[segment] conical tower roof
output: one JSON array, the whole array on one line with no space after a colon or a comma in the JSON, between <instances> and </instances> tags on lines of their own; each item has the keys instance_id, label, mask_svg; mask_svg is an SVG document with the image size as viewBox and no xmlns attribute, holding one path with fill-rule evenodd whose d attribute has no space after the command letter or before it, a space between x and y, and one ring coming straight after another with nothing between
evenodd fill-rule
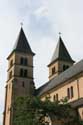
<instances>
[{"instance_id":1,"label":"conical tower roof","mask_svg":"<svg viewBox=\"0 0 83 125\"><path fill-rule=\"evenodd\" d=\"M24 32L22 27L21 27L18 37L12 51L10 55L9 56L15 51L16 52L21 52L26 53L30 55L35 55L32 51L27 39Z\"/></svg>"},{"instance_id":2,"label":"conical tower roof","mask_svg":"<svg viewBox=\"0 0 83 125\"><path fill-rule=\"evenodd\" d=\"M57 60L60 60L74 63L74 62L71 57L68 51L65 46L61 37L59 37L59 40L53 55L50 63L48 66Z\"/></svg>"}]
</instances>

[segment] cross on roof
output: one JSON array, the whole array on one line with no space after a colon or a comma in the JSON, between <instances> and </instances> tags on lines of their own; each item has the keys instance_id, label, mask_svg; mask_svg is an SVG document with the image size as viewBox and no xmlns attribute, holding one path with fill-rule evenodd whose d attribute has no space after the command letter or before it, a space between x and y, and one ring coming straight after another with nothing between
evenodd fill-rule
<instances>
[{"instance_id":1,"label":"cross on roof","mask_svg":"<svg viewBox=\"0 0 83 125\"><path fill-rule=\"evenodd\" d=\"M20 23L21 27L23 26L23 22Z\"/></svg>"},{"instance_id":2,"label":"cross on roof","mask_svg":"<svg viewBox=\"0 0 83 125\"><path fill-rule=\"evenodd\" d=\"M61 32L59 32L59 36L61 36Z\"/></svg>"}]
</instances>

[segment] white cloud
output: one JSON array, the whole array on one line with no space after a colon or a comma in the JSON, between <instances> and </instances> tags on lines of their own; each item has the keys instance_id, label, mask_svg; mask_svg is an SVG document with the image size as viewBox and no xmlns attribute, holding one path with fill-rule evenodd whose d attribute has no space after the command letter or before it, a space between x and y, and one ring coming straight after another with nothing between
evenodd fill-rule
<instances>
[{"instance_id":1,"label":"white cloud","mask_svg":"<svg viewBox=\"0 0 83 125\"><path fill-rule=\"evenodd\" d=\"M35 71L34 69L35 73L35 79L36 87L38 87L42 85L43 84L48 81L48 69L47 65L50 63L51 57L53 53L54 49L56 45L55 39L53 39L49 36L50 37L44 37L40 39L42 40L38 41L34 41L33 44L35 53L36 51L36 56L34 57L35 61Z\"/></svg>"},{"instance_id":2,"label":"white cloud","mask_svg":"<svg viewBox=\"0 0 83 125\"><path fill-rule=\"evenodd\" d=\"M36 10L35 11L34 13L38 19L42 18L44 15L44 17L48 16L48 9L44 6L42 6Z\"/></svg>"}]
</instances>

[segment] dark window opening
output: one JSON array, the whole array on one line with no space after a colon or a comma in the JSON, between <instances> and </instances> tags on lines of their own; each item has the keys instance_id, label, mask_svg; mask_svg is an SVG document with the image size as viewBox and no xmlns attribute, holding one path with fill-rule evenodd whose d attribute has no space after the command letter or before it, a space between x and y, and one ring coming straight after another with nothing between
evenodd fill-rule
<instances>
[{"instance_id":1,"label":"dark window opening","mask_svg":"<svg viewBox=\"0 0 83 125\"><path fill-rule=\"evenodd\" d=\"M71 85L71 98L73 98L74 97L73 88Z\"/></svg>"},{"instance_id":2,"label":"dark window opening","mask_svg":"<svg viewBox=\"0 0 83 125\"><path fill-rule=\"evenodd\" d=\"M67 65L63 65L63 71L64 71L70 67Z\"/></svg>"},{"instance_id":3,"label":"dark window opening","mask_svg":"<svg viewBox=\"0 0 83 125\"><path fill-rule=\"evenodd\" d=\"M20 76L23 77L27 77L27 70L25 69L20 69Z\"/></svg>"},{"instance_id":4,"label":"dark window opening","mask_svg":"<svg viewBox=\"0 0 83 125\"><path fill-rule=\"evenodd\" d=\"M9 74L9 79L13 78L12 77L12 70Z\"/></svg>"},{"instance_id":5,"label":"dark window opening","mask_svg":"<svg viewBox=\"0 0 83 125\"><path fill-rule=\"evenodd\" d=\"M55 67L53 67L52 70L52 75L56 74L55 73Z\"/></svg>"},{"instance_id":6,"label":"dark window opening","mask_svg":"<svg viewBox=\"0 0 83 125\"><path fill-rule=\"evenodd\" d=\"M58 94L56 94L56 101L58 101Z\"/></svg>"},{"instance_id":7,"label":"dark window opening","mask_svg":"<svg viewBox=\"0 0 83 125\"><path fill-rule=\"evenodd\" d=\"M58 94L57 94L53 96L53 100L56 101L58 101Z\"/></svg>"},{"instance_id":8,"label":"dark window opening","mask_svg":"<svg viewBox=\"0 0 83 125\"><path fill-rule=\"evenodd\" d=\"M72 85L71 87L67 89L67 95L68 99L72 99L74 97L74 93Z\"/></svg>"},{"instance_id":9,"label":"dark window opening","mask_svg":"<svg viewBox=\"0 0 83 125\"><path fill-rule=\"evenodd\" d=\"M70 89L68 87L67 92L67 96L69 100L70 98Z\"/></svg>"},{"instance_id":10,"label":"dark window opening","mask_svg":"<svg viewBox=\"0 0 83 125\"><path fill-rule=\"evenodd\" d=\"M23 64L23 58L21 56L20 63L22 66Z\"/></svg>"},{"instance_id":11,"label":"dark window opening","mask_svg":"<svg viewBox=\"0 0 83 125\"><path fill-rule=\"evenodd\" d=\"M25 67L27 64L27 58L25 58L24 63Z\"/></svg>"},{"instance_id":12,"label":"dark window opening","mask_svg":"<svg viewBox=\"0 0 83 125\"><path fill-rule=\"evenodd\" d=\"M24 77L27 77L27 70L24 70Z\"/></svg>"},{"instance_id":13,"label":"dark window opening","mask_svg":"<svg viewBox=\"0 0 83 125\"><path fill-rule=\"evenodd\" d=\"M25 87L25 83L23 81L22 83L22 87Z\"/></svg>"},{"instance_id":14,"label":"dark window opening","mask_svg":"<svg viewBox=\"0 0 83 125\"><path fill-rule=\"evenodd\" d=\"M28 61L27 58L25 58L21 57L20 62L21 65L27 66Z\"/></svg>"},{"instance_id":15,"label":"dark window opening","mask_svg":"<svg viewBox=\"0 0 83 125\"><path fill-rule=\"evenodd\" d=\"M23 77L23 69L20 69L20 76Z\"/></svg>"},{"instance_id":16,"label":"dark window opening","mask_svg":"<svg viewBox=\"0 0 83 125\"><path fill-rule=\"evenodd\" d=\"M56 100L56 96L54 94L53 99L55 102Z\"/></svg>"}]
</instances>

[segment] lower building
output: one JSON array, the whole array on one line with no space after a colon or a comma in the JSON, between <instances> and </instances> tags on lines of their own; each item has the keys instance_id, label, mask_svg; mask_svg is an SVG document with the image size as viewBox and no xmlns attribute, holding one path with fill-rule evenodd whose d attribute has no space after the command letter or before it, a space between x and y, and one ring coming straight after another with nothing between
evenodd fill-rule
<instances>
[{"instance_id":1,"label":"lower building","mask_svg":"<svg viewBox=\"0 0 83 125\"><path fill-rule=\"evenodd\" d=\"M77 63L72 59L66 47L65 46L63 41L61 37L59 37L58 43L55 50L49 65L48 64L49 72L49 78L48 82L44 84L44 85L37 89L35 89L35 86L33 74L33 67L34 69L33 62L33 58L35 54L31 49L31 48L26 37L24 32L22 28L21 29L17 39L13 49L7 59L8 59L8 67L7 74L8 76L6 86L5 103L4 112L3 125L13 125L14 112L12 108L12 104L17 97L21 96L25 96L34 95L34 93L42 99L40 100L45 100L46 97L50 97L48 98L52 101L59 100L63 98L67 97L69 101L68 102L78 111L79 115L80 118L83 119L83 60L82 60Z\"/></svg>"}]
</instances>

